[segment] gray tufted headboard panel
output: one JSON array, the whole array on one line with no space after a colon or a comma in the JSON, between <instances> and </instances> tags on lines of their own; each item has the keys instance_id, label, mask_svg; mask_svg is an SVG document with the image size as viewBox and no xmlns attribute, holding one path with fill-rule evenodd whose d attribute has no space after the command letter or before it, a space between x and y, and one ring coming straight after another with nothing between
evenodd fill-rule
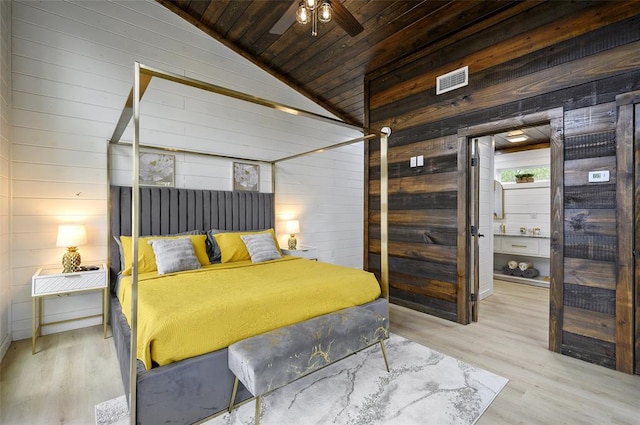
<instances>
[{"instance_id":1,"label":"gray tufted headboard panel","mask_svg":"<svg viewBox=\"0 0 640 425\"><path fill-rule=\"evenodd\" d=\"M257 230L275 227L274 195L269 193L182 189L161 187L140 187L140 236L173 234L194 230L206 231L213 228L232 231ZM115 277L120 270L119 249L113 236L131 235L131 223L132 187L110 186L110 223L109 252L111 277Z\"/></svg>"}]
</instances>

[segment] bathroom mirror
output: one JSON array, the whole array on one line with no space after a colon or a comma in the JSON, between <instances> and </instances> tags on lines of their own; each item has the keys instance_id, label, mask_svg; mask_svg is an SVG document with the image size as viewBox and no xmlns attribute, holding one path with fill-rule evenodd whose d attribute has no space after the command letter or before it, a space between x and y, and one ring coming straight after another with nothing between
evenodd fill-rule
<instances>
[{"instance_id":1,"label":"bathroom mirror","mask_svg":"<svg viewBox=\"0 0 640 425\"><path fill-rule=\"evenodd\" d=\"M494 198L495 202L494 211L494 219L500 219L504 218L504 197L503 188L502 184L498 181L494 179Z\"/></svg>"}]
</instances>

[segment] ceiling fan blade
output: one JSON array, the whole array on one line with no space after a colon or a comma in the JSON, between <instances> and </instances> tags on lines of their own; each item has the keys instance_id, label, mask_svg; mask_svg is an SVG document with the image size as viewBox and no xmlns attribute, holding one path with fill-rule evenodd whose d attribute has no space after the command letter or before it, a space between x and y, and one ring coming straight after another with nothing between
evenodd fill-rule
<instances>
[{"instance_id":1,"label":"ceiling fan blade","mask_svg":"<svg viewBox=\"0 0 640 425\"><path fill-rule=\"evenodd\" d=\"M293 0L290 6L287 10L281 17L273 26L270 30L269 33L278 35L282 35L296 20L296 13L298 5L298 0Z\"/></svg>"},{"instance_id":2,"label":"ceiling fan blade","mask_svg":"<svg viewBox=\"0 0 640 425\"><path fill-rule=\"evenodd\" d=\"M333 11L333 18L336 22L339 25L351 36L353 37L357 35L365 29L362 26L358 21L344 6L339 0L332 0L331 4Z\"/></svg>"}]
</instances>

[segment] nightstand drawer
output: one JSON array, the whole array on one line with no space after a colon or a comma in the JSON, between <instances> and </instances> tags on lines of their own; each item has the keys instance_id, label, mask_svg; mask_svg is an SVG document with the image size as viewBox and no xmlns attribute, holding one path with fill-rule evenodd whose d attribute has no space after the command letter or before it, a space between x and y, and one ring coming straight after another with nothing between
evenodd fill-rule
<instances>
[{"instance_id":1,"label":"nightstand drawer","mask_svg":"<svg viewBox=\"0 0 640 425\"><path fill-rule=\"evenodd\" d=\"M32 288L32 296L36 296L52 294L66 293L94 289L103 288L107 286L106 270L102 269L95 271L63 274L47 275L41 275L37 274L33 277Z\"/></svg>"},{"instance_id":2,"label":"nightstand drawer","mask_svg":"<svg viewBox=\"0 0 640 425\"><path fill-rule=\"evenodd\" d=\"M315 247L305 246L298 246L297 250L281 249L281 250L284 255L288 255L295 256L312 260L318 260L317 250Z\"/></svg>"}]
</instances>

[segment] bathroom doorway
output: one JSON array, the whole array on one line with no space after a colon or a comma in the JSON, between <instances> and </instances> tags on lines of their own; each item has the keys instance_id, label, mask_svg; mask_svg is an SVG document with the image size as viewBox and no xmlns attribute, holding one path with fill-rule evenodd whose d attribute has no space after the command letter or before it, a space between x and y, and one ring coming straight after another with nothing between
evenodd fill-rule
<instances>
[{"instance_id":1,"label":"bathroom doorway","mask_svg":"<svg viewBox=\"0 0 640 425\"><path fill-rule=\"evenodd\" d=\"M537 277L550 289L549 299L552 304L554 291L562 287L562 276L553 275L562 272L562 264L553 263L562 260L562 253L554 253L561 245L551 243L553 235L561 235L563 223L556 217L562 217L562 202L554 202L551 193L562 193L562 132L563 122L562 109L547 111L539 114L461 129L458 137L466 137L469 155L468 168L469 193L467 198L469 207L468 258L467 264L472 321L479 320L479 300L491 296L493 289L493 280L498 264L493 262L493 247L498 237L514 236L520 238L514 242L508 239L507 244L499 243L518 265L523 263L523 268L539 268ZM539 186L546 187L549 209L545 212L527 210L522 199L515 202L519 209L519 213L511 212L515 219L518 214L527 214L530 221L520 224L518 219L503 223L505 216L499 219L495 206L496 193L501 194L504 208L505 184L494 185L495 165L490 166L493 151L502 151L501 155L513 154L522 158L547 155L545 181L529 181L527 163L521 163L521 167L512 171L513 177L517 172L520 182L512 181L512 190ZM548 266L539 266L537 261L527 261L519 255L529 253L528 249L535 249L536 256L548 254ZM522 242L526 236L537 243L537 248L528 247ZM556 330L557 320L550 314L550 334ZM527 137L508 141L507 137L516 138L516 131ZM545 242L540 249L540 241L544 236ZM482 255L489 256L490 260L483 260ZM490 164L483 168L482 162ZM487 215L491 219L487 225ZM554 168L554 162L560 166ZM483 150L483 145L490 147ZM521 234L520 226L524 228Z\"/></svg>"}]
</instances>

